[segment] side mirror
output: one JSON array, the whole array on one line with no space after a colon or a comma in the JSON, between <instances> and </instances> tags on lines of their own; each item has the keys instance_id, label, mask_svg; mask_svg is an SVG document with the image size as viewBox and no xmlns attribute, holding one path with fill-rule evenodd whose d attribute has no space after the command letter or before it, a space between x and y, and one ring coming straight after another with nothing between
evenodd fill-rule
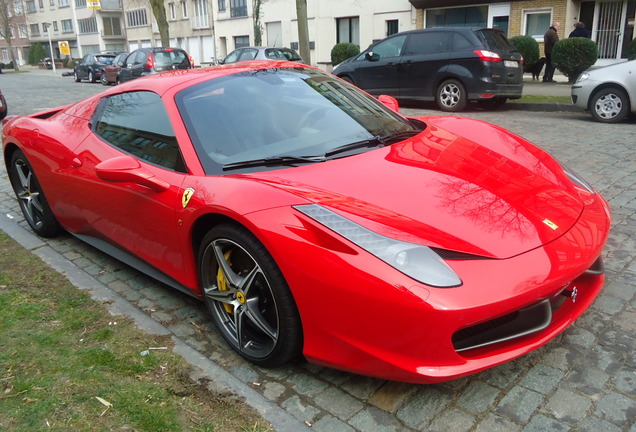
<instances>
[{"instance_id":1,"label":"side mirror","mask_svg":"<svg viewBox=\"0 0 636 432\"><path fill-rule=\"evenodd\" d=\"M370 51L365 54L366 61L367 60L372 62L377 61L381 58L380 57L379 54L374 53L371 51Z\"/></svg>"},{"instance_id":2,"label":"side mirror","mask_svg":"<svg viewBox=\"0 0 636 432\"><path fill-rule=\"evenodd\" d=\"M396 98L393 97L388 95L381 95L377 98L381 103L390 109L398 113L399 113L399 104Z\"/></svg>"},{"instance_id":3,"label":"side mirror","mask_svg":"<svg viewBox=\"0 0 636 432\"><path fill-rule=\"evenodd\" d=\"M103 180L114 182L129 182L147 187L158 192L162 192L170 188L170 184L158 178L151 172L142 167L138 160L130 156L120 156L102 162L95 166L97 176Z\"/></svg>"},{"instance_id":4,"label":"side mirror","mask_svg":"<svg viewBox=\"0 0 636 432\"><path fill-rule=\"evenodd\" d=\"M118 61L117 64L119 67L124 67L125 65L126 64L122 61Z\"/></svg>"}]
</instances>

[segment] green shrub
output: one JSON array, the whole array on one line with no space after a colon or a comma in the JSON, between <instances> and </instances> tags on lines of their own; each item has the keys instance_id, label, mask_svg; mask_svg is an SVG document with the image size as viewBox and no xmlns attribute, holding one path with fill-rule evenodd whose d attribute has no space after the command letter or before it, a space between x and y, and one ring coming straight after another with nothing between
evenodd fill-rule
<instances>
[{"instance_id":1,"label":"green shrub","mask_svg":"<svg viewBox=\"0 0 636 432\"><path fill-rule=\"evenodd\" d=\"M636 58L636 39L632 39L632 40L628 48L628 59L631 60L635 60Z\"/></svg>"},{"instance_id":2,"label":"green shrub","mask_svg":"<svg viewBox=\"0 0 636 432\"><path fill-rule=\"evenodd\" d=\"M29 49L29 55L28 60L30 65L37 65L42 58L46 57L46 52L43 45L40 43L32 43Z\"/></svg>"},{"instance_id":3,"label":"green shrub","mask_svg":"<svg viewBox=\"0 0 636 432\"><path fill-rule=\"evenodd\" d=\"M553 65L567 76L570 82L574 82L580 74L594 64L598 57L598 47L596 43L590 39L577 37L561 40L554 45L552 53L552 61Z\"/></svg>"},{"instance_id":4,"label":"green shrub","mask_svg":"<svg viewBox=\"0 0 636 432\"><path fill-rule=\"evenodd\" d=\"M357 55L361 52L357 45L350 43L338 43L332 48L331 53L331 64L334 66L353 56Z\"/></svg>"},{"instance_id":5,"label":"green shrub","mask_svg":"<svg viewBox=\"0 0 636 432\"><path fill-rule=\"evenodd\" d=\"M517 36L510 38L511 45L521 53L524 59L524 68L526 72L539 60L540 56L539 45L533 37L529 36Z\"/></svg>"}]
</instances>

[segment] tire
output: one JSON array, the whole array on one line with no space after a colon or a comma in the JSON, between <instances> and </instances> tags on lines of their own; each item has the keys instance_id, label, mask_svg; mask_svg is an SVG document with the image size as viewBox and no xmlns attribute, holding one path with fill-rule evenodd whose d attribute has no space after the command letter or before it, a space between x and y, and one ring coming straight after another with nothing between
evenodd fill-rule
<instances>
[{"instance_id":1,"label":"tire","mask_svg":"<svg viewBox=\"0 0 636 432\"><path fill-rule=\"evenodd\" d=\"M209 231L203 239L198 256L199 277L207 309L211 314L220 333L230 346L242 356L251 362L261 366L271 367L278 366L299 356L302 350L302 329L299 314L288 286L272 257L261 243L245 228L232 224L222 224Z\"/></svg>"},{"instance_id":2,"label":"tire","mask_svg":"<svg viewBox=\"0 0 636 432\"><path fill-rule=\"evenodd\" d=\"M106 76L104 72L103 72L101 76L100 80L102 84L102 85L106 86L110 85L110 82L108 81Z\"/></svg>"},{"instance_id":3,"label":"tire","mask_svg":"<svg viewBox=\"0 0 636 432\"><path fill-rule=\"evenodd\" d=\"M90 83L94 83L95 81L95 79L92 71L89 71L88 74L88 80Z\"/></svg>"},{"instance_id":4,"label":"tire","mask_svg":"<svg viewBox=\"0 0 636 432\"><path fill-rule=\"evenodd\" d=\"M9 173L10 180L24 216L29 225L36 234L42 237L52 237L60 233L62 229L57 221L50 208L40 185L30 164L22 151L17 150L12 154Z\"/></svg>"},{"instance_id":5,"label":"tire","mask_svg":"<svg viewBox=\"0 0 636 432\"><path fill-rule=\"evenodd\" d=\"M484 109L489 110L497 110L504 106L508 98L502 97L504 98L495 98L483 100L478 100L478 105Z\"/></svg>"},{"instance_id":6,"label":"tire","mask_svg":"<svg viewBox=\"0 0 636 432\"><path fill-rule=\"evenodd\" d=\"M436 95L436 101L438 106L442 111L451 112L455 112L462 111L467 106L467 97L466 92L462 83L454 79L450 79L443 82L438 88Z\"/></svg>"},{"instance_id":7,"label":"tire","mask_svg":"<svg viewBox=\"0 0 636 432\"><path fill-rule=\"evenodd\" d=\"M77 71L74 71L74 76L73 74L75 82L81 82L81 79L78 74Z\"/></svg>"},{"instance_id":8,"label":"tire","mask_svg":"<svg viewBox=\"0 0 636 432\"><path fill-rule=\"evenodd\" d=\"M624 91L618 88L606 88L601 90L593 96L590 105L590 110L594 120L607 123L615 123L622 122L627 116L630 110L628 98Z\"/></svg>"}]
</instances>

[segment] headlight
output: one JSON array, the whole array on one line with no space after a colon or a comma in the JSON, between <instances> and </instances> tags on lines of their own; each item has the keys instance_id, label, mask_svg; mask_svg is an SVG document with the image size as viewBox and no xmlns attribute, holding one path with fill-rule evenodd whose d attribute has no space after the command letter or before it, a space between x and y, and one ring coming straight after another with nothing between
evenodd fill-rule
<instances>
[{"instance_id":1,"label":"headlight","mask_svg":"<svg viewBox=\"0 0 636 432\"><path fill-rule=\"evenodd\" d=\"M593 194L597 193L594 188L578 174L574 171L565 165L561 164L562 168L571 181L580 187L584 189Z\"/></svg>"},{"instance_id":2,"label":"headlight","mask_svg":"<svg viewBox=\"0 0 636 432\"><path fill-rule=\"evenodd\" d=\"M576 81L577 83L580 82L587 80L589 77L589 73L582 73L578 78Z\"/></svg>"},{"instance_id":3,"label":"headlight","mask_svg":"<svg viewBox=\"0 0 636 432\"><path fill-rule=\"evenodd\" d=\"M427 246L402 241L383 236L367 229L348 219L319 205L312 204L295 206L294 208L345 238L388 264L408 276L426 285L443 288L448 288L458 286L462 284L461 280L442 258Z\"/></svg>"}]
</instances>

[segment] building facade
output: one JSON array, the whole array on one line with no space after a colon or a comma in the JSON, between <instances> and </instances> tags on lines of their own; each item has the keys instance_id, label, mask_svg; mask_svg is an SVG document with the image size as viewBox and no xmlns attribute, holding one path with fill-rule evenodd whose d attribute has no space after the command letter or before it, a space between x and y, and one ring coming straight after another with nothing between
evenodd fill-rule
<instances>
[{"instance_id":1,"label":"building facade","mask_svg":"<svg viewBox=\"0 0 636 432\"><path fill-rule=\"evenodd\" d=\"M329 69L331 48L338 42L351 42L364 49L372 43L394 33L421 28L456 25L494 27L505 31L508 36L530 35L542 44L544 33L553 21L561 21L560 38L566 38L577 21L584 22L599 46L600 54L599 64L614 62L626 58L628 45L635 36L636 0L495 0L485 3L467 0L308 0L307 5L308 23L312 64ZM54 48L54 57L60 58L57 41L68 41L71 48L72 57L103 50L130 51L136 48L161 45L158 29L148 0L15 0L22 8L21 26L15 25L17 34L28 36L14 44L22 61L28 57L26 48L30 42L41 42L47 47L50 35ZM255 44L259 33L262 45L298 47L296 0L164 0L170 31L170 45L188 50L197 65L209 63L216 58L221 59L234 49ZM5 42L0 40L0 54L4 55ZM257 17L253 14L256 6L260 11Z\"/></svg>"}]
</instances>

